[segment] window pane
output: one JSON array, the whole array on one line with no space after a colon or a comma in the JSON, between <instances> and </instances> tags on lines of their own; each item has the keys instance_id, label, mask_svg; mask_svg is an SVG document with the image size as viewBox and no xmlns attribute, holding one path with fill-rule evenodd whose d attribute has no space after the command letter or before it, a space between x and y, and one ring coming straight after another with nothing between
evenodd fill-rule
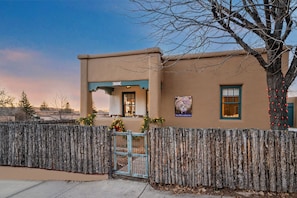
<instances>
[{"instance_id":1,"label":"window pane","mask_svg":"<svg viewBox=\"0 0 297 198\"><path fill-rule=\"evenodd\" d=\"M239 96L239 88L226 88L224 89L223 90L223 96Z\"/></svg>"},{"instance_id":2,"label":"window pane","mask_svg":"<svg viewBox=\"0 0 297 198\"><path fill-rule=\"evenodd\" d=\"M222 107L223 117L229 117L238 118L239 116L239 104L223 104Z\"/></svg>"},{"instance_id":3,"label":"window pane","mask_svg":"<svg viewBox=\"0 0 297 198\"><path fill-rule=\"evenodd\" d=\"M228 89L228 96L233 96L234 94L234 90L232 89Z\"/></svg>"},{"instance_id":4,"label":"window pane","mask_svg":"<svg viewBox=\"0 0 297 198\"><path fill-rule=\"evenodd\" d=\"M223 102L227 102L225 103L232 102L239 102L239 97L223 97Z\"/></svg>"},{"instance_id":5,"label":"window pane","mask_svg":"<svg viewBox=\"0 0 297 198\"><path fill-rule=\"evenodd\" d=\"M234 96L239 96L239 89L238 88L234 88Z\"/></svg>"},{"instance_id":6,"label":"window pane","mask_svg":"<svg viewBox=\"0 0 297 198\"><path fill-rule=\"evenodd\" d=\"M228 96L228 89L223 89L223 96Z\"/></svg>"},{"instance_id":7,"label":"window pane","mask_svg":"<svg viewBox=\"0 0 297 198\"><path fill-rule=\"evenodd\" d=\"M241 92L241 87L239 86L230 87L226 86L227 87L222 86L221 89L221 95L222 93L221 100L221 118L238 118L242 117L240 116L241 98L240 94Z\"/></svg>"}]
</instances>

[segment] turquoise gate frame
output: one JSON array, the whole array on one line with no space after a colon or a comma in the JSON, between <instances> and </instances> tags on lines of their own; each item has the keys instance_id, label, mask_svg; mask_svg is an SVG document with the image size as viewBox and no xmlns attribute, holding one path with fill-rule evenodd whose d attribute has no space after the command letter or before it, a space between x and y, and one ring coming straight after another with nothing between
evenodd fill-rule
<instances>
[{"instance_id":1,"label":"turquoise gate frame","mask_svg":"<svg viewBox=\"0 0 297 198\"><path fill-rule=\"evenodd\" d=\"M147 179L148 179L149 173L149 156L148 149L147 132L141 133L136 133L128 130L127 132L118 132L112 131L113 141L113 174L140 178ZM143 137L144 142L143 146L144 150L144 153L137 153L133 152L133 137ZM117 145L117 140L116 136L121 136L126 137L127 143L127 147L126 151L119 151ZM125 168L119 169L117 165L118 158L119 156L123 157L127 157L127 164ZM134 171L135 168L133 167L135 164L133 160L133 158L135 159L140 158L138 159L143 159L140 168L139 166L137 167L141 169L141 171Z\"/></svg>"}]
</instances>

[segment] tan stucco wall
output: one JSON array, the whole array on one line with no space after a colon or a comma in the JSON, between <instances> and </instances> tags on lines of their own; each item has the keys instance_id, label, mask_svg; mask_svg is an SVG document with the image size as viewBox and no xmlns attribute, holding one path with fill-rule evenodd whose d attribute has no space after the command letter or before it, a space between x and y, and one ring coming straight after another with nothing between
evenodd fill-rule
<instances>
[{"instance_id":1,"label":"tan stucco wall","mask_svg":"<svg viewBox=\"0 0 297 198\"><path fill-rule=\"evenodd\" d=\"M90 111L90 98L91 93L87 91L87 86L88 82L111 82L141 80L149 80L149 87L147 100L149 116L153 118L161 116L166 118L165 125L170 126L184 127L221 128L252 128L269 129L268 103L266 79L266 74L264 70L253 56L249 56L243 51L231 51L180 56L163 57L159 48L152 48L151 49L120 53L100 55L81 55L78 57L81 61L81 117ZM237 120L225 120L220 118L220 85L242 85L241 110L241 119ZM193 104L192 117L175 117L174 104L174 100L176 96L193 96ZM288 60L288 54L283 54L283 70L287 70ZM110 105L114 108L118 108L114 113L121 112L121 104L114 104L111 101ZM125 91L123 86L119 89L115 88L115 94L120 97L121 92ZM266 59L266 53L262 56ZM136 94L140 90L136 90Z\"/></svg>"},{"instance_id":2,"label":"tan stucco wall","mask_svg":"<svg viewBox=\"0 0 297 198\"><path fill-rule=\"evenodd\" d=\"M149 72L148 63L148 59L146 55L136 55L132 56L112 57L101 58L99 59L90 59L88 67L88 82L104 82L108 81L131 80L137 80L148 79ZM105 75L110 73L111 70L113 75ZM97 76L100 75L100 78Z\"/></svg>"},{"instance_id":3,"label":"tan stucco wall","mask_svg":"<svg viewBox=\"0 0 297 198\"><path fill-rule=\"evenodd\" d=\"M139 132L141 131L141 127L143 123L143 119L142 117L138 117L132 118L121 117L122 120L125 126L126 131L127 130L130 130L134 132ZM98 126L111 126L111 125L115 118L116 119L118 118L116 117L96 117L95 121L95 125Z\"/></svg>"},{"instance_id":4,"label":"tan stucco wall","mask_svg":"<svg viewBox=\"0 0 297 198\"><path fill-rule=\"evenodd\" d=\"M150 93L148 96L148 100L150 103L148 110L150 115L155 117L159 116L159 107L161 99L161 69L162 65L161 60L161 53L159 48L151 48L149 49L109 54L89 55L79 55L78 58L81 62L81 117L84 117L92 111L92 93L88 91L88 82L116 82L125 81L144 80L148 80Z\"/></svg>"},{"instance_id":5,"label":"tan stucco wall","mask_svg":"<svg viewBox=\"0 0 297 198\"><path fill-rule=\"evenodd\" d=\"M149 84L148 99L149 103L148 108L149 116L152 117L159 117L161 112L160 113L161 107L161 99L162 95L161 90L161 77L162 67L161 58L160 54L150 54L150 59L149 66L150 64L149 79Z\"/></svg>"},{"instance_id":6,"label":"tan stucco wall","mask_svg":"<svg viewBox=\"0 0 297 198\"><path fill-rule=\"evenodd\" d=\"M163 72L163 81L161 113L166 119L166 125L183 127L224 128L258 128L265 129L269 128L268 105L266 82L266 76L264 71L258 64L256 60L252 57L244 55L239 55L235 56L222 56L200 57L196 59L173 61L168 62ZM242 85L242 99L241 120L224 120L220 118L220 85ZM193 112L192 117L175 117L174 106L174 100L175 96L193 96Z\"/></svg>"},{"instance_id":7,"label":"tan stucco wall","mask_svg":"<svg viewBox=\"0 0 297 198\"><path fill-rule=\"evenodd\" d=\"M149 79L150 71L159 69L161 65L160 60L160 48L151 48L149 49L136 51L117 53L108 54L88 55L80 55L77 57L81 60L87 60L88 70L88 82L101 82L118 81L120 80L125 81Z\"/></svg>"}]
</instances>

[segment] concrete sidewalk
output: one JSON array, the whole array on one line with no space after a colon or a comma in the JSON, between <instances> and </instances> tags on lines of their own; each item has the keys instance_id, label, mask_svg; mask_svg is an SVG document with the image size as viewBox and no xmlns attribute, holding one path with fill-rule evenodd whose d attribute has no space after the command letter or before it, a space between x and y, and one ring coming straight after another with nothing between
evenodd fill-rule
<instances>
[{"instance_id":1,"label":"concrete sidewalk","mask_svg":"<svg viewBox=\"0 0 297 198\"><path fill-rule=\"evenodd\" d=\"M0 180L0 198L69 198L98 198L102 197L115 198L167 198L171 197L176 198L186 197L191 198L197 197L204 198L218 198L222 196L203 195L187 194L174 194L168 191L161 191L153 189L148 183L143 182L126 180L118 179L113 179L111 180L96 181L86 182L78 182L56 181L31 181L9 180Z\"/></svg>"}]
</instances>

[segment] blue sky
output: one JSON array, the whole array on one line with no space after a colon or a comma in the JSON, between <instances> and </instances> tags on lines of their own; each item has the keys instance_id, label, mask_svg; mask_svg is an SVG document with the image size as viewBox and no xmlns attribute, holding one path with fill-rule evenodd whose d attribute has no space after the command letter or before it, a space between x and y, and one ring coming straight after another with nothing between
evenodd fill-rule
<instances>
[{"instance_id":1,"label":"blue sky","mask_svg":"<svg viewBox=\"0 0 297 198\"><path fill-rule=\"evenodd\" d=\"M141 25L137 19L132 17L132 4L127 0L54 0L36 0L32 1L22 0L0 0L0 17L1 21L0 40L0 89L4 89L10 95L15 96L15 102L19 101L22 90L27 94L30 102L35 106L40 106L43 101L54 107L54 99L58 96L65 96L69 101L71 107L79 109L80 77L79 61L76 55L83 54L96 54L141 49L154 47L155 43L149 39L149 28ZM97 109L101 109L107 107L106 97L101 98L102 93L97 96L97 100L101 100L100 105Z\"/></svg>"},{"instance_id":2,"label":"blue sky","mask_svg":"<svg viewBox=\"0 0 297 198\"><path fill-rule=\"evenodd\" d=\"M19 102L22 90L27 94L30 102L35 106L39 107L44 100L50 106L55 106L54 102L55 98L63 96L67 98L72 108L79 109L80 93L80 65L77 55L82 54L96 54L143 49L157 46L163 49L167 48L150 39L151 30L150 26L141 24L134 12L132 3L128 0L0 0L0 17L1 21L0 40L0 89L4 89L8 94L15 97L15 103ZM95 105L97 109L104 109L108 108L108 97L101 92L96 92L95 97Z\"/></svg>"}]
</instances>

